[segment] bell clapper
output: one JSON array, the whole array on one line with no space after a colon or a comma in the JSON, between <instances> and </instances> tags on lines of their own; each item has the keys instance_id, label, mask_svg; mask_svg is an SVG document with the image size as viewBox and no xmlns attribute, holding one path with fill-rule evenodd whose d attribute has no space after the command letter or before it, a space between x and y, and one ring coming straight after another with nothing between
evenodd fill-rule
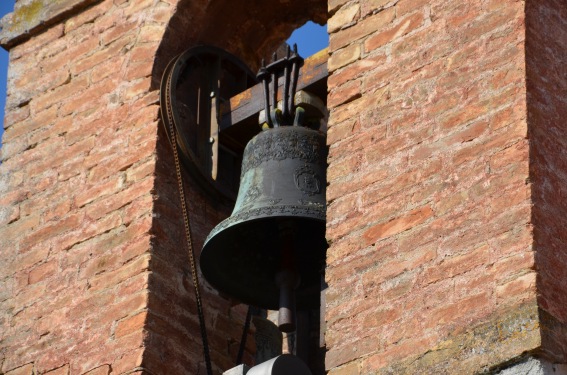
<instances>
[{"instance_id":1,"label":"bell clapper","mask_svg":"<svg viewBox=\"0 0 567 375\"><path fill-rule=\"evenodd\" d=\"M275 279L279 289L279 301L278 324L280 331L287 333L294 332L296 329L296 311L295 290L299 284L299 276L296 272L289 269L285 269L277 273Z\"/></svg>"},{"instance_id":2,"label":"bell clapper","mask_svg":"<svg viewBox=\"0 0 567 375\"><path fill-rule=\"evenodd\" d=\"M275 274L275 282L279 289L279 301L278 324L280 331L287 333L296 331L296 289L300 283L300 278L299 274L296 270L296 263L294 245L294 223L289 220L285 220L279 223L279 233L281 244L281 270Z\"/></svg>"}]
</instances>

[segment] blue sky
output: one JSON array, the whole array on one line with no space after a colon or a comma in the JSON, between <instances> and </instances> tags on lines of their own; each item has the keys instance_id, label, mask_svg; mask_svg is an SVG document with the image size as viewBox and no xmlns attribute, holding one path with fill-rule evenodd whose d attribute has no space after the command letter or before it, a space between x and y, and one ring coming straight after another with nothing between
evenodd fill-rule
<instances>
[{"instance_id":1,"label":"blue sky","mask_svg":"<svg viewBox=\"0 0 567 375\"><path fill-rule=\"evenodd\" d=\"M326 26L321 26L309 21L308 23L293 32L287 42L292 46L294 43L298 45L298 53L305 58L327 47L329 43L329 39Z\"/></svg>"},{"instance_id":2,"label":"blue sky","mask_svg":"<svg viewBox=\"0 0 567 375\"><path fill-rule=\"evenodd\" d=\"M315 53L328 46L328 35L326 30L326 26L320 26L311 22L309 22L293 33L287 41L292 47L295 42L298 46L298 51L301 56L307 57ZM3 124L4 115L7 71L8 59L8 54L4 49L0 48L0 118ZM13 11L14 4L14 0L0 0L0 18ZM0 126L0 137L2 136L3 130L3 126Z\"/></svg>"},{"instance_id":3,"label":"blue sky","mask_svg":"<svg viewBox=\"0 0 567 375\"><path fill-rule=\"evenodd\" d=\"M0 108L0 117L2 120L2 125L3 125L4 113L5 102L6 84L7 73L8 57L8 53L4 49L0 48ZM14 4L14 0L0 0L0 18L4 16L4 15L13 11ZM3 126L0 126L0 137L3 132Z\"/></svg>"}]
</instances>

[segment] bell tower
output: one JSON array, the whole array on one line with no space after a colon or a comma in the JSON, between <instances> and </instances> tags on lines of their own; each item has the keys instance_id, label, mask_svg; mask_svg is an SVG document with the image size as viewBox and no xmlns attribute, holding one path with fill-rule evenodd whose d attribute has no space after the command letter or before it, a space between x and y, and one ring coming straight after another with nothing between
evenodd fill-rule
<instances>
[{"instance_id":1,"label":"bell tower","mask_svg":"<svg viewBox=\"0 0 567 375\"><path fill-rule=\"evenodd\" d=\"M293 30L310 19L329 26L330 44L315 67L325 68L328 118L325 199L325 280L324 307L325 371L330 375L388 374L567 373L567 261L565 255L565 128L567 4L557 0L475 0L464 2L445 0L304 0L254 0L239 8L225 0L18 0L13 14L1 20L0 44L11 53L0 171L0 374L13 375L207 374L191 267L187 250L170 139L160 119L160 83L169 63L189 48L206 45L231 53L255 74ZM255 136L238 127L223 133L223 118L246 124L239 111L248 104L264 110L263 87L254 81L239 93L203 92L192 99L215 104L200 115L219 119L219 141L209 129L193 152L211 176L239 182L240 171L231 176L209 156L229 157L238 170L246 142L231 141ZM247 306L203 280L201 295L213 372L221 373L236 366L243 330L253 337L254 326L246 327ZM215 243L214 227L231 216L232 208L223 192L214 197L192 171L183 171L197 265L202 247ZM317 190L315 180L298 166L297 185L307 192ZM242 350L243 363L254 365L252 338ZM238 76L240 69L220 57L220 66ZM286 237L286 223L273 236ZM296 288L298 307L303 293L300 285Z\"/></svg>"}]
</instances>

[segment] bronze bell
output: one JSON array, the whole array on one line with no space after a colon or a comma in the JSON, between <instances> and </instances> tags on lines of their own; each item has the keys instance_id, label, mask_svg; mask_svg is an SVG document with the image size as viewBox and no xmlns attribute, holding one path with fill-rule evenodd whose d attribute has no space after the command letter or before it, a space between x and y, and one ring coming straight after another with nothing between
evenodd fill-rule
<instances>
[{"instance_id":1,"label":"bronze bell","mask_svg":"<svg viewBox=\"0 0 567 375\"><path fill-rule=\"evenodd\" d=\"M206 240L200 260L202 272L208 281L219 290L248 304L263 308L276 310L288 303L292 309L294 288L298 308L318 308L319 302L321 271L324 266L327 244L325 238L325 215L326 211L325 190L326 148L324 135L318 131L298 126L282 126L265 130L252 139L245 148L238 196L232 215L215 227ZM293 330L290 318L280 316L280 327L285 331Z\"/></svg>"},{"instance_id":2,"label":"bronze bell","mask_svg":"<svg viewBox=\"0 0 567 375\"><path fill-rule=\"evenodd\" d=\"M263 62L257 78L264 83L266 124L263 131L254 137L247 145L244 152L239 191L234 209L231 216L216 226L205 241L200 261L203 274L211 284L219 290L248 304L266 309L279 310L279 328L285 332L295 331L294 308L309 309L318 308L321 283L321 272L324 266L326 249L325 228L326 202L325 198L327 153L324 134L319 131L302 126L304 110L299 107L294 109L294 95L300 67L303 62L295 45L293 56L288 48L287 57L277 61L275 54L273 63L266 67ZM278 76L282 73L283 77L283 110L277 109ZM272 87L271 96L269 92L269 80Z\"/></svg>"}]
</instances>

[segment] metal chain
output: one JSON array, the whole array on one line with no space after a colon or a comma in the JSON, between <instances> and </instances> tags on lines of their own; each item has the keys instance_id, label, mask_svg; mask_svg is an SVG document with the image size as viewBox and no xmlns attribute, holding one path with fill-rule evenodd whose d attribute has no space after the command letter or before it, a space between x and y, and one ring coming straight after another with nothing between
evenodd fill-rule
<instances>
[{"instance_id":1,"label":"metal chain","mask_svg":"<svg viewBox=\"0 0 567 375\"><path fill-rule=\"evenodd\" d=\"M197 272L192 240L190 225L190 219L188 214L186 198L184 190L182 175L177 143L176 130L169 100L169 95L171 84L171 74L168 78L166 95L167 97L166 101L167 115L169 121L170 140L172 145L179 192L184 223L186 241L195 294L202 341L207 372L208 375L212 375L212 371L210 355L202 302L200 291L200 286Z\"/></svg>"}]
</instances>

